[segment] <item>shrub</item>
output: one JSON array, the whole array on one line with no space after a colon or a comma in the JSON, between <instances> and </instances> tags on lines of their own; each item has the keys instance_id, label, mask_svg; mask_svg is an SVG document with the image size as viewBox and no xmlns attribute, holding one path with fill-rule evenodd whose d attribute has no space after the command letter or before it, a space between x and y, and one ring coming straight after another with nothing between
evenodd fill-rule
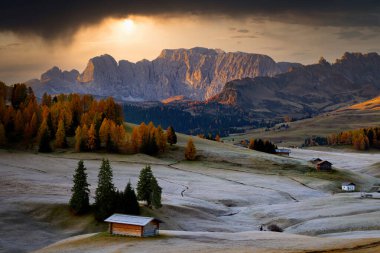
<instances>
[{"instance_id":1,"label":"shrub","mask_svg":"<svg viewBox=\"0 0 380 253\"><path fill-rule=\"evenodd\" d=\"M278 225L274 224L272 224L267 227L267 228L269 231L276 232L283 232L283 228L282 230Z\"/></svg>"}]
</instances>

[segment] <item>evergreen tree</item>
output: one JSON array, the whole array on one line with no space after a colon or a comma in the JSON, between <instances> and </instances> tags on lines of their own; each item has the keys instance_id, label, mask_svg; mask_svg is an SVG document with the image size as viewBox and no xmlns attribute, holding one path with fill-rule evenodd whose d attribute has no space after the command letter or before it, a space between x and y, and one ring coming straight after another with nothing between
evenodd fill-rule
<instances>
[{"instance_id":1,"label":"evergreen tree","mask_svg":"<svg viewBox=\"0 0 380 253\"><path fill-rule=\"evenodd\" d=\"M151 194L151 203L153 207L158 208L162 207L161 201L161 197L162 189L158 184L158 183L155 177L153 176L150 181L152 193Z\"/></svg>"},{"instance_id":2,"label":"evergreen tree","mask_svg":"<svg viewBox=\"0 0 380 253\"><path fill-rule=\"evenodd\" d=\"M146 167L141 170L137 187L137 199L139 200L146 201L149 208L153 206L157 208L161 207L161 188L159 187L157 182L152 172L151 168L148 164Z\"/></svg>"},{"instance_id":3,"label":"evergreen tree","mask_svg":"<svg viewBox=\"0 0 380 253\"><path fill-rule=\"evenodd\" d=\"M188 160L195 160L196 156L196 149L194 144L192 138L189 138L186 149L185 150L185 158Z\"/></svg>"},{"instance_id":4,"label":"evergreen tree","mask_svg":"<svg viewBox=\"0 0 380 253\"><path fill-rule=\"evenodd\" d=\"M103 220L112 214L114 206L115 188L112 181L113 177L112 169L110 165L108 160L103 159L98 176L98 186L96 190L95 197L95 216L97 220Z\"/></svg>"},{"instance_id":5,"label":"evergreen tree","mask_svg":"<svg viewBox=\"0 0 380 253\"><path fill-rule=\"evenodd\" d=\"M58 148L63 148L67 147L67 143L65 130L64 123L63 119L60 119L59 122L57 130L55 137L56 138L55 143L55 147Z\"/></svg>"},{"instance_id":6,"label":"evergreen tree","mask_svg":"<svg viewBox=\"0 0 380 253\"><path fill-rule=\"evenodd\" d=\"M174 128L171 126L169 126L166 133L167 137L168 144L169 143L172 147L172 145L177 143L177 138Z\"/></svg>"},{"instance_id":7,"label":"evergreen tree","mask_svg":"<svg viewBox=\"0 0 380 253\"><path fill-rule=\"evenodd\" d=\"M87 179L86 169L82 160L78 161L78 166L73 177L73 182L74 184L71 190L72 191L72 195L69 203L70 207L76 215L77 214L81 214L87 212L89 209L89 192L90 194L89 185Z\"/></svg>"},{"instance_id":8,"label":"evergreen tree","mask_svg":"<svg viewBox=\"0 0 380 253\"><path fill-rule=\"evenodd\" d=\"M123 193L124 197L124 211L126 214L139 215L140 213L139 204L134 190L132 187L130 182L129 181Z\"/></svg>"},{"instance_id":9,"label":"evergreen tree","mask_svg":"<svg viewBox=\"0 0 380 253\"><path fill-rule=\"evenodd\" d=\"M50 145L50 134L49 127L48 129L46 118L42 123L39 129L39 135L38 133L39 139L39 147L38 151L41 152L51 152L52 150L51 146Z\"/></svg>"}]
</instances>

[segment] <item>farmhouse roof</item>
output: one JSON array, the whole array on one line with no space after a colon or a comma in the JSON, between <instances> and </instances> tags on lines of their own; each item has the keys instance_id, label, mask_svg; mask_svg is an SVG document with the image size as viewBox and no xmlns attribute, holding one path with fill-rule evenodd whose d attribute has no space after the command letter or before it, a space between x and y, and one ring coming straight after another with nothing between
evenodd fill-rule
<instances>
[{"instance_id":1,"label":"farmhouse roof","mask_svg":"<svg viewBox=\"0 0 380 253\"><path fill-rule=\"evenodd\" d=\"M342 186L347 186L351 185L356 186L356 184L351 182L344 182L343 181Z\"/></svg>"},{"instance_id":2,"label":"farmhouse roof","mask_svg":"<svg viewBox=\"0 0 380 253\"><path fill-rule=\"evenodd\" d=\"M327 164L331 165L333 164L328 161L321 161L317 163L318 165Z\"/></svg>"},{"instance_id":3,"label":"farmhouse roof","mask_svg":"<svg viewBox=\"0 0 380 253\"><path fill-rule=\"evenodd\" d=\"M105 222L115 223L126 224L136 225L140 226L144 226L148 224L150 222L154 220L161 222L161 221L152 217L134 216L130 215L118 214L113 214L113 215L106 219Z\"/></svg>"},{"instance_id":4,"label":"farmhouse roof","mask_svg":"<svg viewBox=\"0 0 380 253\"><path fill-rule=\"evenodd\" d=\"M289 149L275 149L275 152L291 153L291 150Z\"/></svg>"}]
</instances>

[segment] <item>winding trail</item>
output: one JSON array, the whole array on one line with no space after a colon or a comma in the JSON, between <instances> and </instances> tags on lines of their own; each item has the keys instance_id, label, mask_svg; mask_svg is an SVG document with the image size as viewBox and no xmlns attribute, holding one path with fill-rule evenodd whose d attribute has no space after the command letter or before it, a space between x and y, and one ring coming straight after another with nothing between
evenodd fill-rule
<instances>
[{"instance_id":1,"label":"winding trail","mask_svg":"<svg viewBox=\"0 0 380 253\"><path fill-rule=\"evenodd\" d=\"M296 202L300 202L296 198L289 193L284 191L279 190L268 187L261 186L255 185L246 184L238 181L219 176L213 175L212 176L206 173L196 172L191 170L183 169L173 166L175 165L181 163L177 161L177 162L170 164L167 165L167 167L173 169L181 171L188 172L196 174L205 176L219 179L237 184L246 186L256 188L264 189L277 192L278 193L283 196L285 196L291 199ZM221 169L219 170L223 170L225 169ZM243 172L242 172L240 173L245 173Z\"/></svg>"}]
</instances>

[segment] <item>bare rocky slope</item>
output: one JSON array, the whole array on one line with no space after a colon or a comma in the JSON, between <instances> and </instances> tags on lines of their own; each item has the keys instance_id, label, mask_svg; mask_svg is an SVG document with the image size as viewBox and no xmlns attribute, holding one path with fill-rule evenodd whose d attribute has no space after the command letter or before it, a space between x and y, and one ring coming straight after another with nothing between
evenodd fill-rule
<instances>
[{"instance_id":1,"label":"bare rocky slope","mask_svg":"<svg viewBox=\"0 0 380 253\"><path fill-rule=\"evenodd\" d=\"M372 98L380 94L380 56L376 53L363 54L359 53L345 53L342 58L331 64L322 58L318 64L311 65L294 68L288 72L277 75L273 77L267 77L245 78L241 80L235 80L227 83L221 92L208 101L211 102L237 106L247 109L257 115L265 115L268 117L289 115L296 118L312 116L322 112L331 111L344 106Z\"/></svg>"},{"instance_id":2,"label":"bare rocky slope","mask_svg":"<svg viewBox=\"0 0 380 253\"><path fill-rule=\"evenodd\" d=\"M180 95L196 100L205 100L220 92L226 82L247 77L266 76L273 76L287 71L292 67L301 65L296 63L276 62L268 56L264 55L239 52L234 53L197 47L190 49L163 50L159 56L153 61L144 60L134 63L124 60L117 62L111 55L103 55L90 59L85 70L80 74L77 70L63 71L55 67L42 74L41 79L34 79L27 82L39 97L45 92L53 94L73 92L86 93L101 96L112 96L120 100L142 100L156 101Z\"/></svg>"}]
</instances>

